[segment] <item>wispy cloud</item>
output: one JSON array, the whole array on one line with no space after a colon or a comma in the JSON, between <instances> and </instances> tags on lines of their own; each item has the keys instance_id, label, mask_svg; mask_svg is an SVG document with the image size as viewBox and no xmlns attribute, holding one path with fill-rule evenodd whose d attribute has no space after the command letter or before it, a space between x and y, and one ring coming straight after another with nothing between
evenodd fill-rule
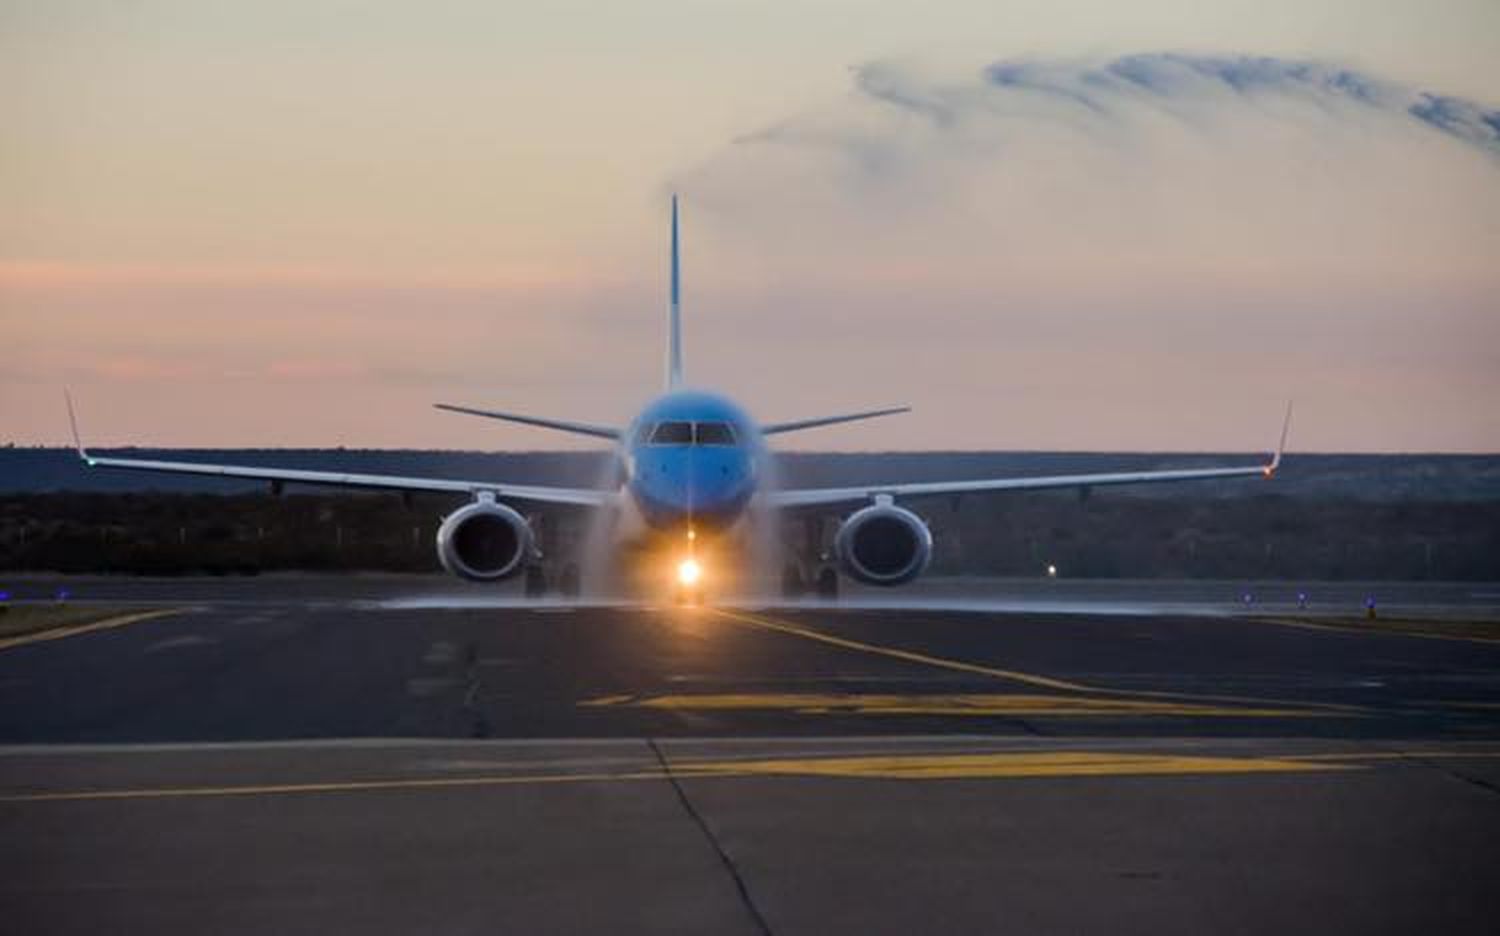
<instances>
[{"instance_id":1,"label":"wispy cloud","mask_svg":"<svg viewBox=\"0 0 1500 936\"><path fill-rule=\"evenodd\" d=\"M680 179L698 231L711 226L718 255L759 275L762 286L735 303L725 288L713 305L725 341L756 342L788 372L821 376L832 387L881 385L894 375L940 426L1072 426L1081 437L1106 432L1101 412L1148 411L1210 436L1220 423L1205 413L1244 415L1269 394L1303 394L1331 415L1321 445L1493 447L1495 419L1475 401L1500 387L1494 347L1500 347L1500 223L1500 111L1337 63L1261 56L1149 52L1110 58L1008 58L956 70L940 61L878 61L851 70L851 89L728 144ZM760 391L752 363L737 378ZM1001 398L1015 409L998 417L993 410Z\"/></svg>"},{"instance_id":2,"label":"wispy cloud","mask_svg":"<svg viewBox=\"0 0 1500 936\"><path fill-rule=\"evenodd\" d=\"M1393 118L1415 128L1438 133L1500 157L1500 110L1476 102L1414 87L1331 63L1264 56L1150 52L1099 60L1026 58L1001 60L957 80L930 77L919 68L881 61L854 68L855 99L922 122L935 131L958 135L984 128L1024 133L1027 123L1047 121L1118 127L1148 115L1163 115L1201 129L1227 112L1282 102L1313 104L1331 121L1349 116L1349 108ZM891 166L898 128L875 120L850 120L848 114L806 114L740 138L742 144L807 144L839 146L864 168L879 169ZM990 138L996 150L1014 139L1002 134Z\"/></svg>"}]
</instances>

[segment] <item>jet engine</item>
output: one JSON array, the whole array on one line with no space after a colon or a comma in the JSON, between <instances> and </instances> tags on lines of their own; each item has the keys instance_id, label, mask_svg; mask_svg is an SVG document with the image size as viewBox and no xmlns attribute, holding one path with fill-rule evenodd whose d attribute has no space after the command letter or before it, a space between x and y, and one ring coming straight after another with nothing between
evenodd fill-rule
<instances>
[{"instance_id":1,"label":"jet engine","mask_svg":"<svg viewBox=\"0 0 1500 936\"><path fill-rule=\"evenodd\" d=\"M924 522L909 510L887 503L866 507L849 516L838 529L834 541L834 553L843 571L853 579L866 584L892 586L909 582L920 574L930 562L933 543L930 531Z\"/></svg>"},{"instance_id":2,"label":"jet engine","mask_svg":"<svg viewBox=\"0 0 1500 936\"><path fill-rule=\"evenodd\" d=\"M519 572L536 552L533 531L525 518L512 508L485 497L461 508L446 517L437 532L437 548L440 562L447 571L462 578L478 581L499 581Z\"/></svg>"}]
</instances>

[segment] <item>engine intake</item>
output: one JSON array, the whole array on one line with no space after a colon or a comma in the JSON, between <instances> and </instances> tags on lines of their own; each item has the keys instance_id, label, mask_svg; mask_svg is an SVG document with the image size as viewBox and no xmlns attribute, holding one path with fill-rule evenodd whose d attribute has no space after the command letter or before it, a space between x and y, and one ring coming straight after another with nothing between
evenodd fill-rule
<instances>
[{"instance_id":1,"label":"engine intake","mask_svg":"<svg viewBox=\"0 0 1500 936\"><path fill-rule=\"evenodd\" d=\"M462 578L478 581L500 581L520 571L526 560L536 552L534 535L526 519L513 509L490 499L482 499L457 510L444 519L437 533L437 549L440 562L447 571Z\"/></svg>"},{"instance_id":2,"label":"engine intake","mask_svg":"<svg viewBox=\"0 0 1500 936\"><path fill-rule=\"evenodd\" d=\"M906 509L889 504L877 504L858 511L845 520L835 535L834 552L841 567L851 578L866 584L889 586L903 584L917 577L930 562L933 542L930 530L917 515Z\"/></svg>"}]
</instances>

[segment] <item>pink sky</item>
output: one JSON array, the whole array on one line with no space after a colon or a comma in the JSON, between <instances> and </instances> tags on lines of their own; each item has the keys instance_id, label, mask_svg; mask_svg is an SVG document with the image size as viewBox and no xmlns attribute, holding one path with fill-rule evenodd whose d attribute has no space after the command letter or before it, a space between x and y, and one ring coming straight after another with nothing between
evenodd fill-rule
<instances>
[{"instance_id":1,"label":"pink sky","mask_svg":"<svg viewBox=\"0 0 1500 936\"><path fill-rule=\"evenodd\" d=\"M1099 3L1096 27L1132 47L1099 53L1100 36L1036 3L950 3L940 16L898 4L853 31L839 5L723 7L719 17L662 0L680 35L663 36L646 21L533 12L503 17L482 5L443 3L430 17L379 5L359 31L319 7L304 18L287 5L213 14L193 5L67 3L10 17L0 43L0 98L15 117L0 167L0 332L10 352L0 373L0 442L63 444L62 390L71 386L96 444L567 448L569 438L430 411L436 400L621 422L659 387L664 329L666 193L683 192L688 376L732 393L765 420L907 402L914 414L797 440L812 448L1256 450L1272 441L1286 397L1298 399L1294 445L1321 451L1500 451L1500 146L1411 120L1404 96L1430 92L1500 108L1500 17L1490 5L1453 2L1445 19L1330 0L1316 17L1305 4L1230 4L1213 14L1144 2L1127 22ZM1349 64L1392 90L1388 108L1281 85L1240 92L1203 80L1148 94L1126 86L1087 109L1050 90L995 88L983 68L1000 59L1038 66L1048 89L1128 53L1187 48Z\"/></svg>"}]
</instances>

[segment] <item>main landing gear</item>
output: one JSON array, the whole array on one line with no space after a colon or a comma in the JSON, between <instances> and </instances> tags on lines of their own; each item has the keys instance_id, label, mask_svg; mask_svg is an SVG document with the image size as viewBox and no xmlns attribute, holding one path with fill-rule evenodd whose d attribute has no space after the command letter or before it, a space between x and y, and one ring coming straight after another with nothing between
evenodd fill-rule
<instances>
[{"instance_id":1,"label":"main landing gear","mask_svg":"<svg viewBox=\"0 0 1500 936\"><path fill-rule=\"evenodd\" d=\"M809 593L809 582L804 578L801 565L792 561L784 566L781 583L782 596L793 599L803 597ZM837 598L839 590L839 577L836 569L831 566L821 566L811 581L811 592L821 599L832 600Z\"/></svg>"},{"instance_id":2,"label":"main landing gear","mask_svg":"<svg viewBox=\"0 0 1500 936\"><path fill-rule=\"evenodd\" d=\"M839 580L835 568L825 566L818 573L815 584L815 590L818 597L827 600L837 599L839 588Z\"/></svg>"},{"instance_id":3,"label":"main landing gear","mask_svg":"<svg viewBox=\"0 0 1500 936\"><path fill-rule=\"evenodd\" d=\"M548 575L546 566L539 564L526 567L523 588L525 596L529 598L539 598L545 596L553 583ZM556 578L555 583L558 594L563 597L570 598L578 597L581 590L581 574L577 565L573 563L563 565Z\"/></svg>"}]
</instances>

